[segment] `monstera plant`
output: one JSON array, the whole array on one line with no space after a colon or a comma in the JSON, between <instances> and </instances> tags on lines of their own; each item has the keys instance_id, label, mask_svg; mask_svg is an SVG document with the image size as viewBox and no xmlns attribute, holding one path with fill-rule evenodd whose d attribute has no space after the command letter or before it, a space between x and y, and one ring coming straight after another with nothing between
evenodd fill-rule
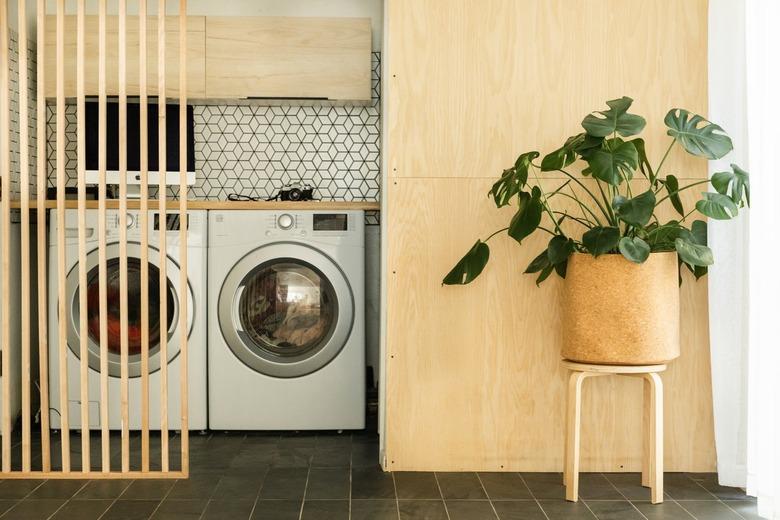
<instances>
[{"instance_id":1,"label":"monstera plant","mask_svg":"<svg viewBox=\"0 0 780 520\"><path fill-rule=\"evenodd\" d=\"M504 233L519 244L538 231L550 235L546 247L535 256L524 272L536 275L537 286L555 272L563 279L572 274L574 263L580 266L578 280L565 283L570 318L580 326L590 326L591 333L576 334L569 343L582 342L597 330L595 342L613 349L636 343L639 336L653 336L650 327L639 335L636 330L624 330L613 337L598 324L570 314L583 308L607 309L613 296L657 293L662 286L667 295L658 293L659 304L674 310L676 303L668 300L675 297L660 280L673 278L676 290L680 266L687 268L699 279L713 262L712 252L707 246L706 223L695 215L721 220L734 218L742 206L749 205L750 191L748 173L733 163L730 170L715 173L710 179L681 184L677 172L668 171L667 159L673 148L679 146L692 155L711 160L722 158L732 150L732 142L720 126L684 109L672 108L664 118L669 138L668 148L657 165L651 165L641 133L647 124L643 117L628 112L634 100L628 97L607 101L608 109L591 113L582 120L583 132L568 138L561 147L543 156L537 151L522 152L513 165L504 171L487 194L499 209L512 204L517 208L507 226L477 241L444 278L443 285L467 285L481 274L491 256L488 241ZM665 361L674 356L677 339L671 335L665 341L675 345L672 352L653 357L645 355L630 359L610 358L602 352L593 356L579 356L579 360L624 363ZM697 188L702 191L700 199L690 209L683 204L680 192ZM668 201L678 216L668 220L660 218L658 208ZM652 263L654 256L667 264L660 271L642 265ZM614 313L589 317L593 320L616 321ZM550 191L550 181L543 182L547 176L560 179L560 184ZM631 321L640 317L629 318L625 329L632 329ZM576 288L584 288L585 294L573 294ZM704 188L710 183L714 192Z\"/></svg>"}]
</instances>

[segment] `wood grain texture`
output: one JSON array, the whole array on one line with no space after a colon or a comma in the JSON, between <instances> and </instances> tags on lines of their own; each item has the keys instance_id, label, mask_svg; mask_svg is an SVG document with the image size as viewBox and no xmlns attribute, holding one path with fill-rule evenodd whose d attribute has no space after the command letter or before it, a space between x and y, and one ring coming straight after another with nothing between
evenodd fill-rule
<instances>
[{"instance_id":1,"label":"wood grain texture","mask_svg":"<svg viewBox=\"0 0 780 520\"><path fill-rule=\"evenodd\" d=\"M187 59L188 87L192 96L205 98L205 17L188 17ZM127 15L127 52L126 93L131 96L140 95L140 64L139 17ZM99 88L98 60L99 42L99 16L86 16L86 27L85 42L88 59L85 64L86 68L85 92L89 95L97 95ZM107 93L111 96L119 96L118 64L119 16L107 16ZM167 55L174 57L166 63L166 82L169 95L178 93L179 85L179 45L177 16L168 16L167 35ZM64 64L66 97L75 96L76 90L75 60L76 52L76 16L67 16L65 20L66 30ZM157 17L148 17L146 21L147 29L146 49L148 90L148 95L157 95L158 75L158 27ZM56 33L47 29L46 38L47 53L45 62L47 71L53 71L56 66L53 52ZM46 95L51 98L55 93L52 88L47 88Z\"/></svg>"},{"instance_id":2,"label":"wood grain texture","mask_svg":"<svg viewBox=\"0 0 780 520\"><path fill-rule=\"evenodd\" d=\"M185 110L179 110L179 161L180 169L179 202L180 228L179 233L180 287L188 287L188 199L188 187L186 181L187 147L187 119ZM189 446L188 405L189 357L188 334L181 334L179 380L180 384L181 470L185 475L189 475ZM186 16L187 8L187 0L179 0L179 44L180 54L179 61L182 65L179 70L179 83L181 87L179 97L179 106L186 106L188 97L187 86L187 64L183 51L187 46ZM188 291L184 290L179 292L179 330L186 331L188 322L189 312Z\"/></svg>"},{"instance_id":3,"label":"wood grain texture","mask_svg":"<svg viewBox=\"0 0 780 520\"><path fill-rule=\"evenodd\" d=\"M11 181L10 142L10 107L9 58L8 9L7 0L0 0L0 65L0 115L0 176L2 180L0 191L0 236L6 243L10 243L10 191ZM2 472L11 471L11 423L10 410L11 396L10 377L2 377L2 417L0 421L2 440ZM10 247L3 247L0 253L0 266L2 270L0 281L2 288L0 296L0 304L3 309L10 309ZM0 338L2 366L11 371L10 342L10 313L4 311L0 325Z\"/></svg>"},{"instance_id":4,"label":"wood grain texture","mask_svg":"<svg viewBox=\"0 0 780 520\"><path fill-rule=\"evenodd\" d=\"M148 229L148 130L148 93L147 44L148 40L147 25L147 0L139 0L139 58L140 98L139 117L140 139L140 205L141 251L140 259L141 267L141 279L145 281L141 286L141 442L141 469L148 472L150 467L149 440L149 312L148 259L149 234Z\"/></svg>"},{"instance_id":5,"label":"wood grain texture","mask_svg":"<svg viewBox=\"0 0 780 520\"><path fill-rule=\"evenodd\" d=\"M325 98L337 100L371 100L371 33L370 20L366 18L245 17L206 17L206 95L211 98L277 97L292 98ZM198 96L191 87L189 95Z\"/></svg>"}]
</instances>

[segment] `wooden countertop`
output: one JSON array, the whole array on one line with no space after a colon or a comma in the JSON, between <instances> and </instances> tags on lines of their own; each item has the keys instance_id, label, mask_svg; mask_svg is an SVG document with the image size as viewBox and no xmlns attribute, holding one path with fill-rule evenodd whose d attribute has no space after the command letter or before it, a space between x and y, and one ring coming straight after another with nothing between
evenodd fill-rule
<instances>
[{"instance_id":1,"label":"wooden countertop","mask_svg":"<svg viewBox=\"0 0 780 520\"><path fill-rule=\"evenodd\" d=\"M380 203L373 201L356 201L352 202L324 201L289 202L275 201L226 201L204 200L188 200L188 209L193 210L344 210L357 210L376 211L380 210ZM167 200L167 210L174 211L179 208L179 200ZM141 203L137 200L127 200L127 209L139 209ZM117 209L119 204L117 199L106 200L107 209ZM86 203L87 209L98 209L98 201L89 199ZM66 209L77 209L77 200L66 200ZM149 199L148 208L154 210L158 208L158 201ZM46 200L45 208L56 208L56 200ZM15 200L11 202L11 208L21 208L21 201ZM37 201L31 199L30 204L31 209L37 208Z\"/></svg>"}]
</instances>

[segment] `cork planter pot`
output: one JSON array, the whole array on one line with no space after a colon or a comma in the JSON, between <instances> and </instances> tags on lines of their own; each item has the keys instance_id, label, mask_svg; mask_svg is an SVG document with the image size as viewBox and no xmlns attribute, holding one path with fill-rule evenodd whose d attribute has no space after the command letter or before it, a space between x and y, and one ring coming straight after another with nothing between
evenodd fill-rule
<instances>
[{"instance_id":1,"label":"cork planter pot","mask_svg":"<svg viewBox=\"0 0 780 520\"><path fill-rule=\"evenodd\" d=\"M680 312L677 256L675 252L654 253L642 264L632 263L619 254L605 254L596 258L588 254L575 253L569 259L564 287L563 358L573 361L594 364L637 365L662 364L679 357L679 316Z\"/></svg>"}]
</instances>

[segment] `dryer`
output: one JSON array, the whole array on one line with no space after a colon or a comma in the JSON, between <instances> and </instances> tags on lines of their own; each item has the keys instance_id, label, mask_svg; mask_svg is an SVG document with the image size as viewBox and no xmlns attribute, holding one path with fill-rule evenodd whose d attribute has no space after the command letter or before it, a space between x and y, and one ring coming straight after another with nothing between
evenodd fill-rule
<instances>
[{"instance_id":1,"label":"dryer","mask_svg":"<svg viewBox=\"0 0 780 520\"><path fill-rule=\"evenodd\" d=\"M224 210L209 212L209 425L211 429L266 430L361 429L365 427L364 250L364 219L362 211L265 211Z\"/></svg>"},{"instance_id":2,"label":"dryer","mask_svg":"<svg viewBox=\"0 0 780 520\"><path fill-rule=\"evenodd\" d=\"M188 287L181 288L179 263L179 213L169 210L163 223L158 211L150 211L148 220L149 364L149 429L160 430L160 366L165 361L168 367L168 424L170 429L180 429L180 356L179 295L183 289L188 291L189 429L207 429L206 307L207 215L205 211L188 211ZM138 209L121 216L117 210L108 210L106 236L108 315L109 429L121 429L120 384L120 268L119 227L127 227L128 281L129 429L141 429L141 324L140 309L141 287L141 223ZM67 334L67 360L69 423L72 429L81 429L80 396L80 363L78 231L76 210L66 210L65 223ZM89 375L88 379L90 428L100 429L100 358L98 210L87 210L86 217ZM58 316L57 215L53 209L50 214L49 260L49 359L50 423L52 428L60 428L59 353ZM167 255L167 324L160 324L160 261L159 246L161 233L166 233ZM167 360L162 360L159 349L162 330L168 333Z\"/></svg>"}]
</instances>

